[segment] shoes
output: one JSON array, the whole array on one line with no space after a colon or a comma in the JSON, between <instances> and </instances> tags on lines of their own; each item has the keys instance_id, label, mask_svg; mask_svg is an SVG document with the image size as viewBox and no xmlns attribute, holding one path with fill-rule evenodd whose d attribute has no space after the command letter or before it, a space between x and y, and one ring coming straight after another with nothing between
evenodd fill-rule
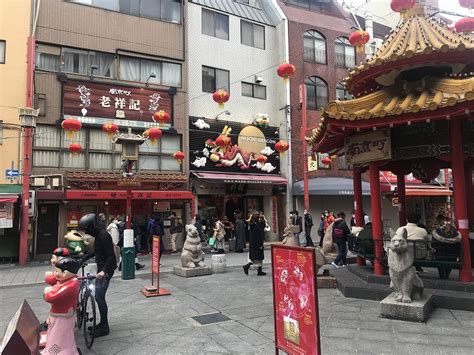
<instances>
[{"instance_id":1,"label":"shoes","mask_svg":"<svg viewBox=\"0 0 474 355\"><path fill-rule=\"evenodd\" d=\"M238 253L242 253L245 251L241 250L238 250L234 252Z\"/></svg>"},{"instance_id":2,"label":"shoes","mask_svg":"<svg viewBox=\"0 0 474 355\"><path fill-rule=\"evenodd\" d=\"M335 265L335 262L332 262L331 265L336 268L340 268L339 267L336 263Z\"/></svg>"},{"instance_id":3,"label":"shoes","mask_svg":"<svg viewBox=\"0 0 474 355\"><path fill-rule=\"evenodd\" d=\"M161 263L160 262L159 266L162 267L165 265Z\"/></svg>"},{"instance_id":4,"label":"shoes","mask_svg":"<svg viewBox=\"0 0 474 355\"><path fill-rule=\"evenodd\" d=\"M179 253L177 252L179 251L175 250L173 251L172 251L171 255L176 255Z\"/></svg>"},{"instance_id":5,"label":"shoes","mask_svg":"<svg viewBox=\"0 0 474 355\"><path fill-rule=\"evenodd\" d=\"M118 271L121 271L122 269L122 262L120 262L118 269Z\"/></svg>"},{"instance_id":6,"label":"shoes","mask_svg":"<svg viewBox=\"0 0 474 355\"><path fill-rule=\"evenodd\" d=\"M104 327L96 328L94 333L94 337L100 337L108 335L110 332L110 330L108 326L106 326Z\"/></svg>"},{"instance_id":7,"label":"shoes","mask_svg":"<svg viewBox=\"0 0 474 355\"><path fill-rule=\"evenodd\" d=\"M251 265L251 263L249 263L243 266L244 272L247 276L248 275L249 269Z\"/></svg>"},{"instance_id":8,"label":"shoes","mask_svg":"<svg viewBox=\"0 0 474 355\"><path fill-rule=\"evenodd\" d=\"M137 271L142 269L146 266L145 265L137 263L135 263L136 269Z\"/></svg>"},{"instance_id":9,"label":"shoes","mask_svg":"<svg viewBox=\"0 0 474 355\"><path fill-rule=\"evenodd\" d=\"M344 265L340 266L344 268L344 267L348 267L347 266L345 263Z\"/></svg>"},{"instance_id":10,"label":"shoes","mask_svg":"<svg viewBox=\"0 0 474 355\"><path fill-rule=\"evenodd\" d=\"M258 267L257 277L258 276L265 276L266 274L266 273L262 271L262 267Z\"/></svg>"},{"instance_id":11,"label":"shoes","mask_svg":"<svg viewBox=\"0 0 474 355\"><path fill-rule=\"evenodd\" d=\"M218 254L224 254L225 253L223 249L219 249L217 253Z\"/></svg>"}]
</instances>

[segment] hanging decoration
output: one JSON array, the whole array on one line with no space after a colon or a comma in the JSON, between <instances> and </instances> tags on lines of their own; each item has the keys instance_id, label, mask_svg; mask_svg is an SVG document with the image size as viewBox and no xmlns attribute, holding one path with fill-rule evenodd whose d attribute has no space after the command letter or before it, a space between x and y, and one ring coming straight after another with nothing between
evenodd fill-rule
<instances>
[{"instance_id":1,"label":"hanging decoration","mask_svg":"<svg viewBox=\"0 0 474 355\"><path fill-rule=\"evenodd\" d=\"M213 95L213 100L217 103L218 103L220 109L222 109L224 108L224 104L229 100L230 96L230 94L226 91L224 89L220 89L216 91L215 91Z\"/></svg>"},{"instance_id":2,"label":"hanging decoration","mask_svg":"<svg viewBox=\"0 0 474 355\"><path fill-rule=\"evenodd\" d=\"M215 141L215 144L220 147L226 147L230 145L231 143L231 137L229 137L230 132L231 134L232 129L231 127L225 126L222 131L222 132L217 138Z\"/></svg>"},{"instance_id":3,"label":"hanging decoration","mask_svg":"<svg viewBox=\"0 0 474 355\"><path fill-rule=\"evenodd\" d=\"M288 63L284 63L280 65L279 65L277 69L277 72L278 76L282 77L285 81L288 81L290 77L294 75L296 71L296 67L293 65Z\"/></svg>"},{"instance_id":4,"label":"hanging decoration","mask_svg":"<svg viewBox=\"0 0 474 355\"><path fill-rule=\"evenodd\" d=\"M472 9L474 9L474 0L459 0L460 7L461 6L465 8Z\"/></svg>"},{"instance_id":5,"label":"hanging decoration","mask_svg":"<svg viewBox=\"0 0 474 355\"><path fill-rule=\"evenodd\" d=\"M156 140L160 138L162 135L162 130L156 127L151 127L145 131L143 135L150 140L152 144L155 144Z\"/></svg>"},{"instance_id":6,"label":"hanging decoration","mask_svg":"<svg viewBox=\"0 0 474 355\"><path fill-rule=\"evenodd\" d=\"M390 5L392 10L392 11L396 12L403 13L409 10L415 6L416 2L415 0L392 0Z\"/></svg>"},{"instance_id":7,"label":"hanging decoration","mask_svg":"<svg viewBox=\"0 0 474 355\"><path fill-rule=\"evenodd\" d=\"M268 159L267 156L263 155L259 155L256 160L261 164L265 164L266 163Z\"/></svg>"},{"instance_id":8,"label":"hanging decoration","mask_svg":"<svg viewBox=\"0 0 474 355\"><path fill-rule=\"evenodd\" d=\"M255 120L254 118L254 125L261 128L265 128L269 126L270 119L268 114L263 113L258 113L256 116Z\"/></svg>"},{"instance_id":9,"label":"hanging decoration","mask_svg":"<svg viewBox=\"0 0 474 355\"><path fill-rule=\"evenodd\" d=\"M70 152L71 152L73 156L76 155L82 151L82 145L79 143L71 143L68 148Z\"/></svg>"},{"instance_id":10,"label":"hanging decoration","mask_svg":"<svg viewBox=\"0 0 474 355\"><path fill-rule=\"evenodd\" d=\"M289 149L289 145L286 141L282 140L279 140L275 145L275 150L279 152L279 153L283 153L287 151Z\"/></svg>"},{"instance_id":11,"label":"hanging decoration","mask_svg":"<svg viewBox=\"0 0 474 355\"><path fill-rule=\"evenodd\" d=\"M349 38L349 43L350 41L351 45L355 46L358 53L364 53L365 51L365 44L370 40L370 36L369 33L363 30L357 30L351 34Z\"/></svg>"},{"instance_id":12,"label":"hanging decoration","mask_svg":"<svg viewBox=\"0 0 474 355\"><path fill-rule=\"evenodd\" d=\"M425 160L414 161L411 165L411 170L413 175L416 179L420 180L424 183L428 183L437 178L439 174L441 168L440 163L437 159L423 159Z\"/></svg>"},{"instance_id":13,"label":"hanging decoration","mask_svg":"<svg viewBox=\"0 0 474 355\"><path fill-rule=\"evenodd\" d=\"M61 126L67 133L68 138L71 139L74 137L76 131L78 131L81 129L82 125L80 121L75 119L65 119L61 124Z\"/></svg>"},{"instance_id":14,"label":"hanging decoration","mask_svg":"<svg viewBox=\"0 0 474 355\"><path fill-rule=\"evenodd\" d=\"M329 157L326 157L322 159L321 162L325 165L330 165L332 161L333 160Z\"/></svg>"},{"instance_id":15,"label":"hanging decoration","mask_svg":"<svg viewBox=\"0 0 474 355\"><path fill-rule=\"evenodd\" d=\"M182 151L178 151L173 154L173 158L179 162L181 164L185 157L185 155Z\"/></svg>"},{"instance_id":16,"label":"hanging decoration","mask_svg":"<svg viewBox=\"0 0 474 355\"><path fill-rule=\"evenodd\" d=\"M109 135L109 137L110 137L117 132L118 132L119 128L116 124L110 122L108 123L103 124L102 128L102 132L103 131Z\"/></svg>"},{"instance_id":17,"label":"hanging decoration","mask_svg":"<svg viewBox=\"0 0 474 355\"><path fill-rule=\"evenodd\" d=\"M160 127L164 125L165 123L169 123L171 121L171 117L169 113L168 112L163 110L159 110L153 114L153 119L157 124L158 122Z\"/></svg>"},{"instance_id":18,"label":"hanging decoration","mask_svg":"<svg viewBox=\"0 0 474 355\"><path fill-rule=\"evenodd\" d=\"M469 33L474 32L474 18L470 17L466 17L468 18L463 18L457 21L454 25L456 32L461 33Z\"/></svg>"}]
</instances>

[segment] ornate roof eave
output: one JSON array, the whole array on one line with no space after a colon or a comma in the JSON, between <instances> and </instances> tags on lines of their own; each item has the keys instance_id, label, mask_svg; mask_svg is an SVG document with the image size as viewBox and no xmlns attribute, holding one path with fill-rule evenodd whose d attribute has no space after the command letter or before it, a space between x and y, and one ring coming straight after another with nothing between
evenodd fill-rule
<instances>
[{"instance_id":1,"label":"ornate roof eave","mask_svg":"<svg viewBox=\"0 0 474 355\"><path fill-rule=\"evenodd\" d=\"M122 173L113 171L68 171L66 174L66 178L71 181L118 181L122 178ZM188 179L186 174L178 173L158 173L140 172L139 176L142 182L178 182L185 183Z\"/></svg>"}]
</instances>

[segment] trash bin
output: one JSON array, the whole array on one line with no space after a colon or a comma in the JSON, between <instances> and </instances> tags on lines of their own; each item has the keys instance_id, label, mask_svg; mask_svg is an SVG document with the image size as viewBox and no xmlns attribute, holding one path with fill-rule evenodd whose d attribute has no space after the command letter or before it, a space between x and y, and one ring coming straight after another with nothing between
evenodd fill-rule
<instances>
[{"instance_id":1,"label":"trash bin","mask_svg":"<svg viewBox=\"0 0 474 355\"><path fill-rule=\"evenodd\" d=\"M124 234L123 247L121 251L122 263L122 279L124 280L135 279L135 247L133 241L133 229L125 229Z\"/></svg>"}]
</instances>

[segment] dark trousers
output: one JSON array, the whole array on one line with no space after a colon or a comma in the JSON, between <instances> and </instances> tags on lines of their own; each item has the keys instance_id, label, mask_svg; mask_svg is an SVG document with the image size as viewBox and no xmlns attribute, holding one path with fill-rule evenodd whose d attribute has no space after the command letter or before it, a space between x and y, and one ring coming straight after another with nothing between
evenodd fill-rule
<instances>
[{"instance_id":1,"label":"dark trousers","mask_svg":"<svg viewBox=\"0 0 474 355\"><path fill-rule=\"evenodd\" d=\"M334 240L336 243L338 247L339 251L338 255L334 261L334 262L337 266L342 260L342 264L345 265L347 264L346 259L347 250L346 245L346 238L334 238Z\"/></svg>"},{"instance_id":2,"label":"dark trousers","mask_svg":"<svg viewBox=\"0 0 474 355\"><path fill-rule=\"evenodd\" d=\"M161 257L165 249L164 243L163 241L163 237L160 237L160 247L159 258L161 261Z\"/></svg>"},{"instance_id":3,"label":"dark trousers","mask_svg":"<svg viewBox=\"0 0 474 355\"><path fill-rule=\"evenodd\" d=\"M311 229L309 228L305 230L306 242L306 246L309 247L314 247L314 244L311 237Z\"/></svg>"},{"instance_id":4,"label":"dark trousers","mask_svg":"<svg viewBox=\"0 0 474 355\"><path fill-rule=\"evenodd\" d=\"M108 308L106 300L106 294L110 281L110 280L113 275L108 275L102 279L96 279L95 301L96 300L100 315L100 325L108 327Z\"/></svg>"},{"instance_id":5,"label":"dark trousers","mask_svg":"<svg viewBox=\"0 0 474 355\"><path fill-rule=\"evenodd\" d=\"M319 243L319 247L323 247L324 233L324 232L322 233L318 233L320 237Z\"/></svg>"}]
</instances>

